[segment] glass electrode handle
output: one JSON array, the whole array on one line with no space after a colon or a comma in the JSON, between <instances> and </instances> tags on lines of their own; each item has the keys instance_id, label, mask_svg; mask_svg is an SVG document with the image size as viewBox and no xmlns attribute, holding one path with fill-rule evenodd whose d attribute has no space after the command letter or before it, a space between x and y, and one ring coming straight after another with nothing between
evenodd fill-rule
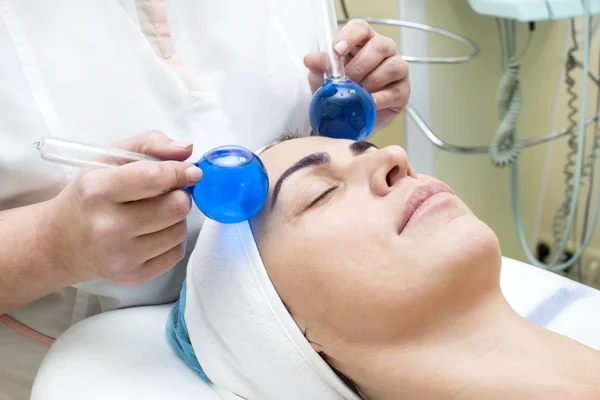
<instances>
[{"instance_id":1,"label":"glass electrode handle","mask_svg":"<svg viewBox=\"0 0 600 400\"><path fill-rule=\"evenodd\" d=\"M333 41L338 29L338 24L335 9L334 0L312 0L316 12L316 16L315 20L318 27L318 42L319 52L325 80L340 78L345 78L344 63L343 58L338 55L333 49Z\"/></svg>"},{"instance_id":2,"label":"glass electrode handle","mask_svg":"<svg viewBox=\"0 0 600 400\"><path fill-rule=\"evenodd\" d=\"M203 172L202 178L196 185L186 188L191 194L195 204L207 217L223 224L229 224L247 221L258 213L264 205L268 196L269 184L267 172L259 157L250 151L240 146L222 146L208 151L196 164ZM42 159L55 163L89 169L112 168L138 161L162 161L157 158L116 148L90 145L55 137L47 137L34 144Z\"/></svg>"},{"instance_id":3,"label":"glass electrode handle","mask_svg":"<svg viewBox=\"0 0 600 400\"><path fill-rule=\"evenodd\" d=\"M333 50L333 41L337 31L337 19L333 0L312 0L315 13L315 20L318 25L318 43L324 77L324 85L315 92L309 108L309 121L314 132L319 136L360 141L366 139L373 131L376 120L376 104L370 93L359 84L349 79L345 75L344 60Z\"/></svg>"},{"instance_id":4,"label":"glass electrode handle","mask_svg":"<svg viewBox=\"0 0 600 400\"><path fill-rule=\"evenodd\" d=\"M59 164L72 166L82 168L93 169L114 167L137 161L160 161L159 159L149 156L117 148L84 144L82 143L62 138L52 137L45 137L40 141L34 143L34 147L38 150L42 159Z\"/></svg>"}]
</instances>

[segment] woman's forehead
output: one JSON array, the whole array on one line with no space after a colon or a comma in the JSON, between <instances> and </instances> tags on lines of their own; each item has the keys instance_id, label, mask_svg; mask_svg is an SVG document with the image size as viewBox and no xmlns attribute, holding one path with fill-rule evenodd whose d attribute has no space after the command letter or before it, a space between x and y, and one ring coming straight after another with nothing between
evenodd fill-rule
<instances>
[{"instance_id":1,"label":"woman's forehead","mask_svg":"<svg viewBox=\"0 0 600 400\"><path fill-rule=\"evenodd\" d=\"M334 153L348 150L348 145L351 141L339 139L333 139L321 137L303 137L284 141L264 151L260 156L270 177L275 179L294 163L311 154L322 152L327 152Z\"/></svg>"}]
</instances>

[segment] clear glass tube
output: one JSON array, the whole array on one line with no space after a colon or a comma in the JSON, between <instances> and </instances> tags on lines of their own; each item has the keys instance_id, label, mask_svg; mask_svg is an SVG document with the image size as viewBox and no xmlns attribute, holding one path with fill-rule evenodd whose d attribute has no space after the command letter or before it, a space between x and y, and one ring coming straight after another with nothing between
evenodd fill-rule
<instances>
[{"instance_id":1,"label":"clear glass tube","mask_svg":"<svg viewBox=\"0 0 600 400\"><path fill-rule=\"evenodd\" d=\"M59 164L91 169L115 167L137 161L159 161L159 159L149 156L116 148L91 145L81 143L62 138L52 137L45 137L41 141L34 143L35 148L39 151L42 159Z\"/></svg>"},{"instance_id":2,"label":"clear glass tube","mask_svg":"<svg viewBox=\"0 0 600 400\"><path fill-rule=\"evenodd\" d=\"M321 62L324 73L325 80L345 77L344 64L343 60L333 49L333 40L338 30L338 26L335 8L334 0L313 0L313 4L315 12L315 18L318 29L318 45L321 56Z\"/></svg>"}]
</instances>

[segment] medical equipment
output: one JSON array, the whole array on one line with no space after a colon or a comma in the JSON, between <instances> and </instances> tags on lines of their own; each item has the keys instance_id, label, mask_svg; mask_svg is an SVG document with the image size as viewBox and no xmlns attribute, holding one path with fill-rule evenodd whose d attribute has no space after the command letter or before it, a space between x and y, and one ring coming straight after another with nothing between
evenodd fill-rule
<instances>
[{"instance_id":1,"label":"medical equipment","mask_svg":"<svg viewBox=\"0 0 600 400\"><path fill-rule=\"evenodd\" d=\"M468 48L471 52L470 54L463 56L443 57L415 56L403 54L401 55L404 60L410 63L439 64L457 64L470 61L479 54L479 48L474 42L465 37L441 28L409 21L382 18L360 17L371 25L390 26L401 28L407 28L433 34L453 40L462 44ZM344 18L338 20L338 24L346 24L350 21L351 17L345 0L340 0L340 4Z\"/></svg>"},{"instance_id":2,"label":"medical equipment","mask_svg":"<svg viewBox=\"0 0 600 400\"><path fill-rule=\"evenodd\" d=\"M515 21L504 21L505 33L502 41L505 58L504 63L505 73L501 81L498 96L501 124L490 148L490 153L494 166L510 166L511 186L511 200L514 220L519 240L529 262L539 267L546 268L556 271L564 270L578 262L589 243L597 223L600 206L596 207L590 228L586 227L586 231L580 247L570 259L564 262L559 262L566 250L569 237L574 234L573 230L577 216L577 209L579 194L586 168L592 168L600 142L595 139L589 164L584 167L584 156L587 98L589 84L587 78L582 89L582 101L580 113L579 132L575 134L577 122L574 118L578 111L574 105L576 95L573 90L574 80L569 73L577 66L573 54L578 48L573 27L573 36L574 44L569 53L566 76L569 89L571 112L569 116L571 123L568 131L570 151L565 169L566 189L565 200L557 212L554 220L553 231L557 248L552 259L548 265L538 261L528 248L523 232L518 199L518 177L517 162L522 146L516 128L516 123L521 105L516 52L516 34ZM584 17L584 46L583 77L589 76L590 40L591 33L590 22L591 11L590 0L584 0L582 11L575 6L572 12L579 16L581 11Z\"/></svg>"},{"instance_id":3,"label":"medical equipment","mask_svg":"<svg viewBox=\"0 0 600 400\"><path fill-rule=\"evenodd\" d=\"M258 213L266 201L269 187L268 176L261 160L254 154L241 146L221 146L213 149L204 154L196 164L203 172L202 179L195 185L188 188L196 205L207 217L224 224L238 223L249 219ZM109 168L137 161L161 161L156 158L116 148L90 145L55 137L47 137L34 144L43 159L55 163L84 168Z\"/></svg>"},{"instance_id":4,"label":"medical equipment","mask_svg":"<svg viewBox=\"0 0 600 400\"><path fill-rule=\"evenodd\" d=\"M318 41L325 81L324 85L315 92L309 108L309 119L312 129L317 135L322 136L355 140L364 140L370 135L374 127L376 118L376 107L374 99L369 92L357 83L349 79L345 75L343 59L333 51L333 39L337 29L337 23L333 0L313 0L316 13L317 26L321 27Z\"/></svg>"},{"instance_id":5,"label":"medical equipment","mask_svg":"<svg viewBox=\"0 0 600 400\"><path fill-rule=\"evenodd\" d=\"M586 12L581 0L469 0L471 7L478 13L524 22L573 18L583 16ZM588 9L589 15L600 14L600 1L596 0L591 0Z\"/></svg>"},{"instance_id":6,"label":"medical equipment","mask_svg":"<svg viewBox=\"0 0 600 400\"><path fill-rule=\"evenodd\" d=\"M258 213L263 206L268 196L269 184L267 172L260 158L251 152L239 146L224 146L212 150L206 153L196 165L203 171L203 177L194 187L192 194L195 202L203 213L213 220L227 224L238 223L249 219Z\"/></svg>"}]
</instances>

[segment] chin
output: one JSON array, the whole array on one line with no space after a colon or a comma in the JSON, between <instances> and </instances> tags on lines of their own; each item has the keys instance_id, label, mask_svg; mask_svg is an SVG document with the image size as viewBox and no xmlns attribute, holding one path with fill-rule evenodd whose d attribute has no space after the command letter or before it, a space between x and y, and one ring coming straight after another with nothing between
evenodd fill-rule
<instances>
[{"instance_id":1,"label":"chin","mask_svg":"<svg viewBox=\"0 0 600 400\"><path fill-rule=\"evenodd\" d=\"M491 228L472 214L456 218L449 223L443 233L444 237L445 247L449 248L454 257L463 260L479 261L487 263L500 262L501 258L500 244L497 236Z\"/></svg>"},{"instance_id":2,"label":"chin","mask_svg":"<svg viewBox=\"0 0 600 400\"><path fill-rule=\"evenodd\" d=\"M466 218L462 221L457 221L454 234L451 245L455 249L453 252L457 265L463 270L465 279L468 276L469 281L479 289L475 290L486 292L495 288L499 287L499 283L501 263L501 253L499 241L497 236L489 226L473 216L470 218Z\"/></svg>"}]
</instances>

